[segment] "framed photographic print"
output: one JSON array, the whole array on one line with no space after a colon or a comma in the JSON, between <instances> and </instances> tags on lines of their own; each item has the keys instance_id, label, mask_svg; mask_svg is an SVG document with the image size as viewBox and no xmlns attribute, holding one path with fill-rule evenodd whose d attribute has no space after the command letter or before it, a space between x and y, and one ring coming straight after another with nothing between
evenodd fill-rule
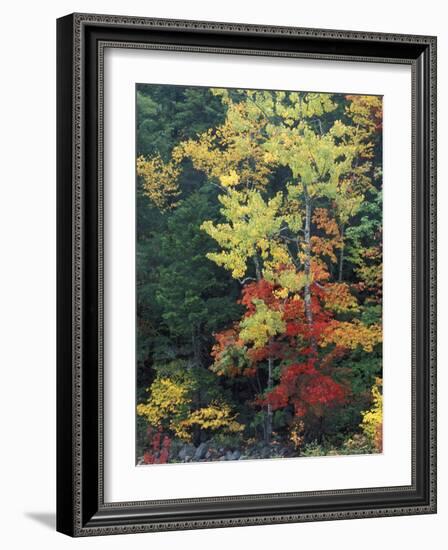
<instances>
[{"instance_id":1,"label":"framed photographic print","mask_svg":"<svg viewBox=\"0 0 448 550\"><path fill-rule=\"evenodd\" d=\"M57 530L77 536L432 513L436 512L436 353L435 208L436 192L436 38L430 37L81 14L58 19L58 453Z\"/></svg>"}]
</instances>

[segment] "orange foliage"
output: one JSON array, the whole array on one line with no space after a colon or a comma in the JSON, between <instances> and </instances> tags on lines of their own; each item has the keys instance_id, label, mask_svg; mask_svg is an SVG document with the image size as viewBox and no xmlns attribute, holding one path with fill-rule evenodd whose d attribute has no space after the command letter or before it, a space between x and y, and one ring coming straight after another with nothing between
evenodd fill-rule
<instances>
[{"instance_id":1,"label":"orange foliage","mask_svg":"<svg viewBox=\"0 0 448 550\"><path fill-rule=\"evenodd\" d=\"M330 217L327 208L315 208L313 216L313 221L319 229L323 230L327 235L340 239L340 234L338 226L335 219Z\"/></svg>"},{"instance_id":2,"label":"orange foliage","mask_svg":"<svg viewBox=\"0 0 448 550\"><path fill-rule=\"evenodd\" d=\"M360 346L367 352L371 352L376 344L380 343L382 338L382 331L380 325L375 325L367 326L355 319L353 322L346 322L335 320L331 321L322 335L320 343L322 347L333 343L340 347L350 349L354 349Z\"/></svg>"},{"instance_id":3,"label":"orange foliage","mask_svg":"<svg viewBox=\"0 0 448 550\"><path fill-rule=\"evenodd\" d=\"M242 347L243 343L238 337L237 329L234 327L224 330L219 333L215 333L214 335L216 342L213 346L211 352L211 356L216 360L220 360L222 357L222 355L229 346Z\"/></svg>"},{"instance_id":4,"label":"orange foliage","mask_svg":"<svg viewBox=\"0 0 448 550\"><path fill-rule=\"evenodd\" d=\"M335 250L341 248L342 242L339 228L335 219L330 217L327 208L316 208L313 215L313 221L318 229L324 232L325 236L313 235L310 240L312 253L318 256L326 256L333 262L337 261Z\"/></svg>"},{"instance_id":5,"label":"orange foliage","mask_svg":"<svg viewBox=\"0 0 448 550\"><path fill-rule=\"evenodd\" d=\"M350 291L349 284L341 282L342 283L327 283L323 289L316 288L316 292L322 300L325 308L337 313L341 313L351 311L358 311L359 309L358 302L355 296Z\"/></svg>"}]
</instances>

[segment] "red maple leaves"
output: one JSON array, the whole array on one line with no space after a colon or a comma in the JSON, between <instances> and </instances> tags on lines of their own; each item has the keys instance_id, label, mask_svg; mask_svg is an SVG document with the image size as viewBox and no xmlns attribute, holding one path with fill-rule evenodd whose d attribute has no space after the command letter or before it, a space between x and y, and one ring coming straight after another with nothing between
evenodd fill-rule
<instances>
[{"instance_id":1,"label":"red maple leaves","mask_svg":"<svg viewBox=\"0 0 448 550\"><path fill-rule=\"evenodd\" d=\"M284 408L289 404L293 404L296 417L303 417L309 412L320 414L323 406L332 406L343 403L346 396L346 390L330 376L319 371L315 366L316 362L313 358L305 362L292 364L284 367L282 371L279 384L260 402L270 404L274 410Z\"/></svg>"},{"instance_id":2,"label":"red maple leaves","mask_svg":"<svg viewBox=\"0 0 448 550\"><path fill-rule=\"evenodd\" d=\"M262 300L270 309L281 312L285 327L284 333L271 340L264 346L259 348L247 346L239 339L238 324L231 328L215 335L216 342L212 352L215 361L223 357L232 346L240 349L244 349L249 366L244 369L227 369L235 375L242 374L249 376L255 375L258 367L270 358L279 364L281 372L277 385L254 402L265 407L268 403L274 411L292 405L296 417L302 417L309 413L321 415L325 407L330 407L343 403L347 393L346 388L332 377L333 360L344 354L345 350L337 347L323 354L318 352L316 348L323 336L333 329L335 318L334 312L326 307L327 302L336 302L337 289L332 287L327 297L324 285L314 283L311 304L313 321L311 325L306 318L304 299L300 294L296 293L286 298L279 298L275 291L279 288L273 283L263 279L244 285L241 302L246 308L245 319L256 312L256 300ZM347 301L346 289L342 287L341 298L342 302Z\"/></svg>"},{"instance_id":3,"label":"red maple leaves","mask_svg":"<svg viewBox=\"0 0 448 550\"><path fill-rule=\"evenodd\" d=\"M145 464L164 464L168 462L169 455L171 444L171 440L169 436L163 434L161 426L158 430L154 430L152 427L148 427L147 434L150 447L151 448L144 452L143 460Z\"/></svg>"}]
</instances>

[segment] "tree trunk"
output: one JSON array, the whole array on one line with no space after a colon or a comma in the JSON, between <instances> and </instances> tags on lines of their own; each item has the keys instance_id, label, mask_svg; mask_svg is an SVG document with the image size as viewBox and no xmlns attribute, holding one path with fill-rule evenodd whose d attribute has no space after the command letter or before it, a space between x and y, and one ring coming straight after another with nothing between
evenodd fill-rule
<instances>
[{"instance_id":1,"label":"tree trunk","mask_svg":"<svg viewBox=\"0 0 448 550\"><path fill-rule=\"evenodd\" d=\"M261 270L259 260L257 254L254 254L253 259L255 267L257 281L260 281L262 278Z\"/></svg>"},{"instance_id":2,"label":"tree trunk","mask_svg":"<svg viewBox=\"0 0 448 550\"><path fill-rule=\"evenodd\" d=\"M271 442L272 434L272 423L273 413L271 404L268 404L267 407L266 421L265 438L265 442L268 446ZM269 356L268 361L268 376L267 387L268 393L273 387L273 358Z\"/></svg>"},{"instance_id":3,"label":"tree trunk","mask_svg":"<svg viewBox=\"0 0 448 550\"><path fill-rule=\"evenodd\" d=\"M196 366L202 366L201 354L200 343L200 325L192 325L192 343L193 361Z\"/></svg>"},{"instance_id":4,"label":"tree trunk","mask_svg":"<svg viewBox=\"0 0 448 550\"><path fill-rule=\"evenodd\" d=\"M272 421L273 415L272 406L268 403L266 414L264 429L264 437L266 445L270 445L272 436ZM270 356L268 359L268 370L267 391L269 392L273 387L273 358ZM262 275L259 259L256 253L253 257L255 268L257 281L261 281Z\"/></svg>"},{"instance_id":5,"label":"tree trunk","mask_svg":"<svg viewBox=\"0 0 448 550\"><path fill-rule=\"evenodd\" d=\"M304 289L305 317L310 328L313 326L313 317L311 299L311 213L311 199L308 194L306 185L304 185L305 211L305 229L304 233L305 249L305 254L304 269L306 277L306 283ZM311 346L314 351L316 351L316 344L313 336L311 339Z\"/></svg>"},{"instance_id":6,"label":"tree trunk","mask_svg":"<svg viewBox=\"0 0 448 550\"><path fill-rule=\"evenodd\" d=\"M344 256L344 247L345 249L344 236L345 227L346 226L342 225L341 230L341 246L339 260L339 265L338 282L342 281L343 270Z\"/></svg>"}]
</instances>

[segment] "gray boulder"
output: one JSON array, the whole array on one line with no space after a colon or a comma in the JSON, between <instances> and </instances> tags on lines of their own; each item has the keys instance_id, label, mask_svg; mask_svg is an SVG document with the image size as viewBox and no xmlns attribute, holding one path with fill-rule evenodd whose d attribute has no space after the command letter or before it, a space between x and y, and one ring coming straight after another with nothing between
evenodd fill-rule
<instances>
[{"instance_id":1,"label":"gray boulder","mask_svg":"<svg viewBox=\"0 0 448 550\"><path fill-rule=\"evenodd\" d=\"M184 461L187 457L191 458L195 454L196 450L195 446L190 444L185 444L180 450L178 454L179 459Z\"/></svg>"},{"instance_id":2,"label":"gray boulder","mask_svg":"<svg viewBox=\"0 0 448 550\"><path fill-rule=\"evenodd\" d=\"M265 459L266 458L270 458L271 452L269 447L265 446L262 450L261 453L261 458Z\"/></svg>"},{"instance_id":3,"label":"gray boulder","mask_svg":"<svg viewBox=\"0 0 448 550\"><path fill-rule=\"evenodd\" d=\"M197 447L195 452L193 456L193 460L196 461L201 460L205 458L208 450L208 444L204 442Z\"/></svg>"}]
</instances>

